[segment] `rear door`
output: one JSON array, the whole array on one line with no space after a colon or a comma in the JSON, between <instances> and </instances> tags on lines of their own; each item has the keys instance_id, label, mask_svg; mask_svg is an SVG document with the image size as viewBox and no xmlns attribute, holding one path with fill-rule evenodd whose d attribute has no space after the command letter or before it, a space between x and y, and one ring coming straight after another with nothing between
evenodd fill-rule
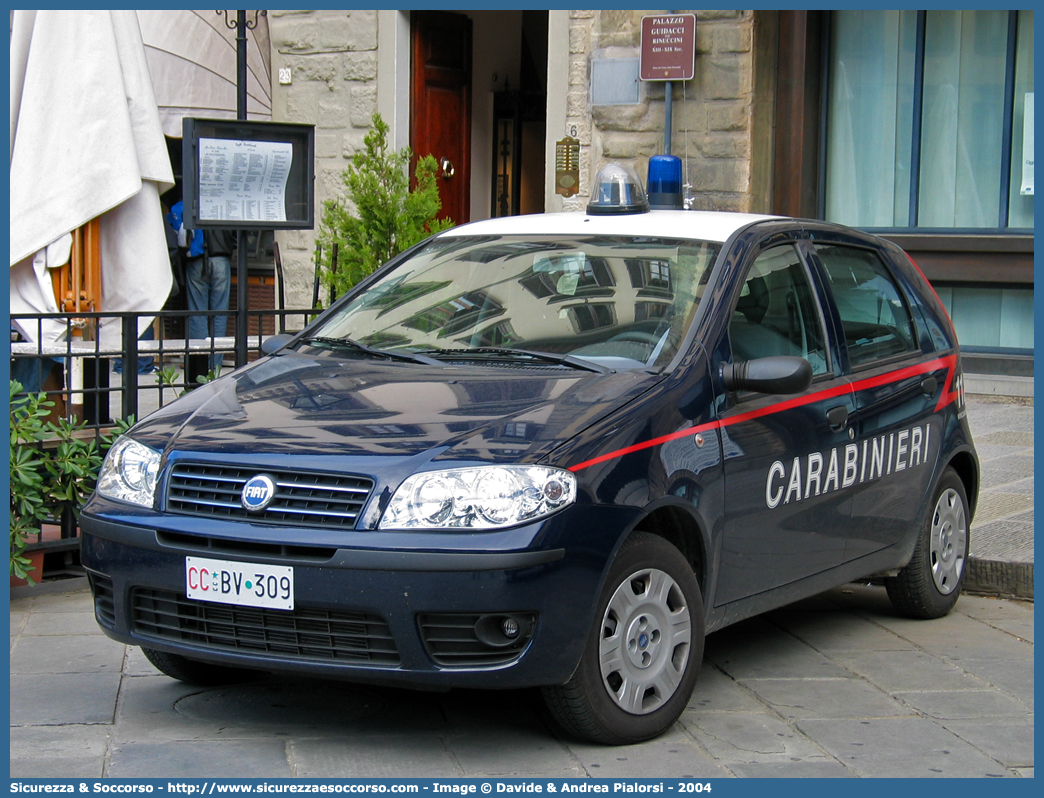
<instances>
[{"instance_id":1,"label":"rear door","mask_svg":"<svg viewBox=\"0 0 1044 798\"><path fill-rule=\"evenodd\" d=\"M941 417L934 411L947 377L948 363L932 354L931 347L889 265L887 255L869 243L840 233L818 235L812 247L832 296L842 337L843 361L854 392L855 412L851 421L858 447L857 476L852 488L851 520L844 559L852 560L905 540L924 515L923 504L932 480L942 438Z\"/></svg>"}]
</instances>

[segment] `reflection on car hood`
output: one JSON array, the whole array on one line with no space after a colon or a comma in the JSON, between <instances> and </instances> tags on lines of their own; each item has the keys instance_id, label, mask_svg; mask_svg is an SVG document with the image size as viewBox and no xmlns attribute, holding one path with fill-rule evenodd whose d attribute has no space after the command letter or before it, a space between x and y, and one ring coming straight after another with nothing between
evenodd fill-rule
<instances>
[{"instance_id":1,"label":"reflection on car hood","mask_svg":"<svg viewBox=\"0 0 1044 798\"><path fill-rule=\"evenodd\" d=\"M264 359L230 376L205 385L146 419L133 430L134 438L159 450L257 456L264 460L284 456L355 458L372 457L471 460L490 462L535 462L600 418L654 385L661 378L643 371L627 371L602 375L569 369L518 363L444 367L353 358L288 353Z\"/></svg>"}]
</instances>

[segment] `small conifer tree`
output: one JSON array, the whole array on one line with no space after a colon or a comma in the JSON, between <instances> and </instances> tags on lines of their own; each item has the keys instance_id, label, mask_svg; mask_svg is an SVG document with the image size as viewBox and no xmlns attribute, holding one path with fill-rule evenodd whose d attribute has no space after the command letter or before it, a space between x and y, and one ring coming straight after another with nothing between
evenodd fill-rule
<instances>
[{"instance_id":1,"label":"small conifer tree","mask_svg":"<svg viewBox=\"0 0 1044 798\"><path fill-rule=\"evenodd\" d=\"M453 226L453 221L436 219L441 206L438 190L436 159L430 155L420 158L415 171L416 188L410 191L408 169L412 154L408 147L395 152L389 148L388 138L389 128L378 112L372 119L372 128L364 138L364 150L354 155L342 175L348 199L327 200L324 204L319 241L323 250L323 283L340 295L396 255L431 235ZM338 244L338 261L335 268L331 268L332 243Z\"/></svg>"}]
</instances>

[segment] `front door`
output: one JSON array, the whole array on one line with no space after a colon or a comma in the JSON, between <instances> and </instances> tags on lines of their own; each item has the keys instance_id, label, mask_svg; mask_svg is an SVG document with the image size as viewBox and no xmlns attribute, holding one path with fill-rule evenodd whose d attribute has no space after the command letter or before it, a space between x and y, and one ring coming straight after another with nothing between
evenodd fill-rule
<instances>
[{"instance_id":1,"label":"front door","mask_svg":"<svg viewBox=\"0 0 1044 798\"><path fill-rule=\"evenodd\" d=\"M472 23L470 19L463 15L439 11L414 11L412 15L411 145L416 157L432 154L438 163L438 181L442 208L439 218L448 218L459 224L470 221L470 171Z\"/></svg>"},{"instance_id":2,"label":"front door","mask_svg":"<svg viewBox=\"0 0 1044 798\"><path fill-rule=\"evenodd\" d=\"M784 396L749 393L731 397L721 417L725 486L725 518L719 581L715 596L716 605L743 599L840 565L849 531L850 499L847 489L854 479L852 436L846 419L855 410L848 381L840 373L829 350L819 296L813 287L810 271L796 243L782 243L762 250L748 267L728 330L733 363L774 356L798 356L810 361L814 375L811 387L801 394Z\"/></svg>"}]
</instances>

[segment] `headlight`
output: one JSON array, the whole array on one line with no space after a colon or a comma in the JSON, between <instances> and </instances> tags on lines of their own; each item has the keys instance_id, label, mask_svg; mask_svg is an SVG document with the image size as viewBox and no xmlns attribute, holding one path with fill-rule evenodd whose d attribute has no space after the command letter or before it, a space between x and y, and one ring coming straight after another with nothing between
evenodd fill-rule
<instances>
[{"instance_id":1,"label":"headlight","mask_svg":"<svg viewBox=\"0 0 1044 798\"><path fill-rule=\"evenodd\" d=\"M573 502L576 496L576 482L573 473L559 469L535 466L489 466L438 471L416 474L406 479L394 494L379 524L380 529L424 529L447 528L487 529L506 527L546 515Z\"/></svg>"},{"instance_id":2,"label":"headlight","mask_svg":"<svg viewBox=\"0 0 1044 798\"><path fill-rule=\"evenodd\" d=\"M155 491L160 462L160 453L149 448L127 437L120 437L110 449L101 468L97 485L98 493L107 497L148 507L153 505Z\"/></svg>"}]
</instances>

